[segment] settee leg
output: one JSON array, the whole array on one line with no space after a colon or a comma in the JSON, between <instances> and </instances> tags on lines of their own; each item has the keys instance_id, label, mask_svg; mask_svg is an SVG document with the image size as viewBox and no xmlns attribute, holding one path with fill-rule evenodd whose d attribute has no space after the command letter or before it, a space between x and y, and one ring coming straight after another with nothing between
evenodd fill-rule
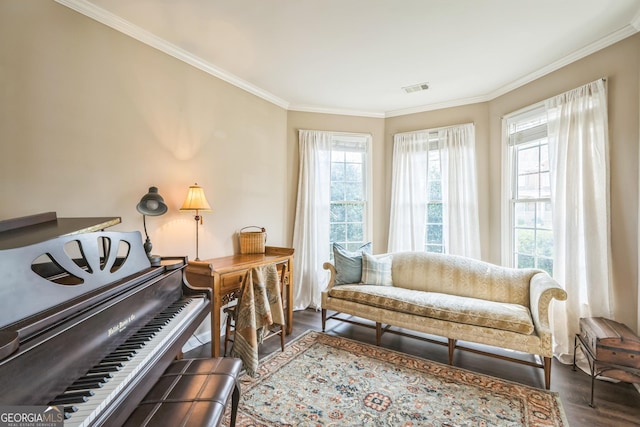
<instances>
[{"instance_id":1,"label":"settee leg","mask_svg":"<svg viewBox=\"0 0 640 427\"><path fill-rule=\"evenodd\" d=\"M448 361L449 365L453 365L453 361L454 351L456 347L457 340L449 338L448 341Z\"/></svg>"},{"instance_id":2,"label":"settee leg","mask_svg":"<svg viewBox=\"0 0 640 427\"><path fill-rule=\"evenodd\" d=\"M544 367L545 383L545 387L548 391L550 389L551 373L552 359L549 357L544 357Z\"/></svg>"},{"instance_id":3,"label":"settee leg","mask_svg":"<svg viewBox=\"0 0 640 427\"><path fill-rule=\"evenodd\" d=\"M327 309L323 309L321 310L322 314L322 332L325 332L326 320Z\"/></svg>"},{"instance_id":4,"label":"settee leg","mask_svg":"<svg viewBox=\"0 0 640 427\"><path fill-rule=\"evenodd\" d=\"M379 346L381 345L382 328L382 324L380 322L376 322L376 345Z\"/></svg>"}]
</instances>

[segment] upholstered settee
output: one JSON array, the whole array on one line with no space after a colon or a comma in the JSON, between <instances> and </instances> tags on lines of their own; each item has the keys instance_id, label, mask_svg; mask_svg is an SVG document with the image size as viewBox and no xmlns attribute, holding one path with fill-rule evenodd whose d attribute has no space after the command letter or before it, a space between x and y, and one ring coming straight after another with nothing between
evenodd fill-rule
<instances>
[{"instance_id":1,"label":"upholstered settee","mask_svg":"<svg viewBox=\"0 0 640 427\"><path fill-rule=\"evenodd\" d=\"M468 349L458 344L457 340L505 348L540 356L540 362L502 356L497 357L545 369L545 388L550 389L552 346L552 333L549 322L549 310L552 299L566 300L566 293L555 280L542 270L508 268L465 257L423 252L401 252L378 255L361 254L362 269L361 280L356 283L352 272L349 284L336 280L341 274L333 263L324 263L324 268L330 271L329 285L322 293L322 328L324 332L328 318L361 324L347 314L375 322L376 341L379 346L383 332L407 333L405 329L448 338L447 342L426 337L421 338L449 346L449 364L453 364L454 349ZM474 349L472 351L490 356L495 354ZM328 309L337 312L327 317Z\"/></svg>"}]
</instances>

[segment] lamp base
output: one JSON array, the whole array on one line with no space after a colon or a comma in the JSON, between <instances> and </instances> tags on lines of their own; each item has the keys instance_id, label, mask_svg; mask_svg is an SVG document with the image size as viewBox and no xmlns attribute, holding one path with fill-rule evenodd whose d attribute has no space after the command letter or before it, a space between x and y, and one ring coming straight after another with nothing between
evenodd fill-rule
<instances>
[{"instance_id":1,"label":"lamp base","mask_svg":"<svg viewBox=\"0 0 640 427\"><path fill-rule=\"evenodd\" d=\"M154 255L148 254L148 258L152 266L156 267L161 265L161 257L157 255Z\"/></svg>"}]
</instances>

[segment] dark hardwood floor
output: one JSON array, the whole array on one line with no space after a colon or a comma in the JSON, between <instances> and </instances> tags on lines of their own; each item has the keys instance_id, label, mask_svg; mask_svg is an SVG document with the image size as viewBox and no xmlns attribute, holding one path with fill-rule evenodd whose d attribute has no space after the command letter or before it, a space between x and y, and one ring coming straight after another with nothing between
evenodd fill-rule
<instances>
[{"instance_id":1,"label":"dark hardwood floor","mask_svg":"<svg viewBox=\"0 0 640 427\"><path fill-rule=\"evenodd\" d=\"M559 393L570 426L607 427L640 426L640 394L631 383L614 383L597 380L595 387L595 408L589 407L591 381L590 376L579 370L573 371L571 366L561 364L553 358L551 391ZM457 350L453 361L455 366L540 388L544 388L543 370L465 351ZM393 334L388 333L383 335L381 346L447 364L447 347ZM327 321L327 333L369 343L375 345L375 331L369 328L336 321ZM293 333L285 338L288 343L307 330L321 330L321 316L319 310L294 311L294 324ZM260 348L260 358L279 350L279 339L265 341ZM184 357L208 357L210 353L210 343L186 352ZM489 348L493 352L501 352L497 349ZM514 355L503 350L502 354Z\"/></svg>"}]
</instances>

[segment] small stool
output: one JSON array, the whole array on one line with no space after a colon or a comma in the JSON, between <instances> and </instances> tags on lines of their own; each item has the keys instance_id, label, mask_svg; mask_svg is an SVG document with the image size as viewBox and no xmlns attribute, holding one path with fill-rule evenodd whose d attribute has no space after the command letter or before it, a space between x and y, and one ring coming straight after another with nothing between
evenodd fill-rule
<instances>
[{"instance_id":1,"label":"small stool","mask_svg":"<svg viewBox=\"0 0 640 427\"><path fill-rule=\"evenodd\" d=\"M218 426L222 420L230 397L232 402L230 426L235 426L240 393L238 377L243 363L237 358L213 358L211 359L186 359L174 361L144 398L125 423L124 427L173 427L181 425L190 426Z\"/></svg>"}]
</instances>

